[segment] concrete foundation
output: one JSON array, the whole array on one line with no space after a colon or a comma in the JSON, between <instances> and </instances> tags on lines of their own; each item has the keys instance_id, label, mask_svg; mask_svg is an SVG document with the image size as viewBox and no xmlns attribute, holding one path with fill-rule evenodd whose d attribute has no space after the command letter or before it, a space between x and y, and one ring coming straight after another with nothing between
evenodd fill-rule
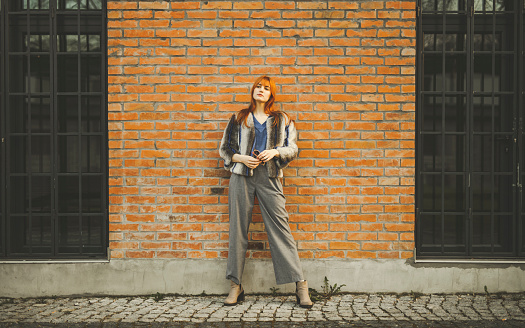
<instances>
[{"instance_id":1,"label":"concrete foundation","mask_svg":"<svg viewBox=\"0 0 525 328\"><path fill-rule=\"evenodd\" d=\"M167 260L147 259L135 260L125 259L106 262L46 263L0 263L0 297L30 297L88 295L148 295L157 293L168 294L227 294L229 283L225 278L226 260L189 260L173 259ZM381 292L408 293L412 292L427 293L453 293L457 292L484 293L486 287L488 292L525 292L525 264L447 264L415 263L411 260L301 260L303 270L311 288L321 290L325 275L331 284L346 284L341 291L374 293ZM279 287L278 292L294 292L295 284L276 285L271 260L249 260L246 263L243 281L244 288L251 293L271 293L270 287Z\"/></svg>"}]
</instances>

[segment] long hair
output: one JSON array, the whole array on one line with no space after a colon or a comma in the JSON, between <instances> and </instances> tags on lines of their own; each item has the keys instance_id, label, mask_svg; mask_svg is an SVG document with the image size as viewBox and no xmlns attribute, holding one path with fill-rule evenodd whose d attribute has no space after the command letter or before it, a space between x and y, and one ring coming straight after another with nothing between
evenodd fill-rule
<instances>
[{"instance_id":1,"label":"long hair","mask_svg":"<svg viewBox=\"0 0 525 328\"><path fill-rule=\"evenodd\" d=\"M264 112L268 115L274 117L273 127L280 123L281 115L286 117L290 122L291 120L288 114L282 111L274 109L274 106L276 94L276 86L272 78L268 76L262 76L257 78L252 87L250 93L250 106L239 111L238 115L236 120L238 124L243 124L247 127L247 120L250 114L255 110L256 106L256 102L253 97L253 93L256 86L264 80L268 82L270 86L270 96L268 100L264 106Z\"/></svg>"}]
</instances>

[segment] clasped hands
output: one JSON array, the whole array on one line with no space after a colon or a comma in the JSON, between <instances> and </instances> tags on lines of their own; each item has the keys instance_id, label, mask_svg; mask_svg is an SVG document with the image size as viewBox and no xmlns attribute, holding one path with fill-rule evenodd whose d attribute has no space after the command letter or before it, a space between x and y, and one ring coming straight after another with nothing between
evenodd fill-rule
<instances>
[{"instance_id":1,"label":"clasped hands","mask_svg":"<svg viewBox=\"0 0 525 328\"><path fill-rule=\"evenodd\" d=\"M279 152L275 149L271 149L269 150L265 150L259 153L256 149L253 153L254 156L235 154L233 160L237 162L241 162L248 167L252 169L256 168L261 162L263 165L274 157L279 155Z\"/></svg>"}]
</instances>

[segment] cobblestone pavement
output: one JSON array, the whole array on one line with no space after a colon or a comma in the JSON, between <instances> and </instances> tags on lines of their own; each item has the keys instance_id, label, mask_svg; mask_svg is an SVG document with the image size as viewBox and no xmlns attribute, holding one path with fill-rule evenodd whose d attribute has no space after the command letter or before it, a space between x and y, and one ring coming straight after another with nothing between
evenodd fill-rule
<instances>
[{"instance_id":1,"label":"cobblestone pavement","mask_svg":"<svg viewBox=\"0 0 525 328\"><path fill-rule=\"evenodd\" d=\"M262 328L279 327L429 327L525 327L525 293L513 294L476 295L468 294L399 295L395 294L345 294L334 296L329 300L317 301L312 309L301 309L295 302L295 296L273 296L263 295L247 296L245 301L237 306L225 307L222 302L225 296L167 296L158 300L153 297L94 297L60 298L0 299L0 327L173 327L196 328L210 327L227 328L258 327Z\"/></svg>"}]
</instances>

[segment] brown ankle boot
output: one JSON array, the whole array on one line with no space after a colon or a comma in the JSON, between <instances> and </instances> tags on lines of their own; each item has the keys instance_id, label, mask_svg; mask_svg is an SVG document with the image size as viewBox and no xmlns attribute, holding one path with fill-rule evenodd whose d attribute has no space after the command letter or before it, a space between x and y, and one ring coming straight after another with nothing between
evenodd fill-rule
<instances>
[{"instance_id":1,"label":"brown ankle boot","mask_svg":"<svg viewBox=\"0 0 525 328\"><path fill-rule=\"evenodd\" d=\"M228 297L224 300L224 305L228 306L232 306L236 305L239 301L244 301L244 291L241 284L237 284L232 281L231 282L231 286L230 291Z\"/></svg>"},{"instance_id":2,"label":"brown ankle boot","mask_svg":"<svg viewBox=\"0 0 525 328\"><path fill-rule=\"evenodd\" d=\"M296 283L296 298L297 304L298 304L303 308L311 308L313 305L313 303L310 299L308 289L308 285L306 280L302 281L300 281Z\"/></svg>"}]
</instances>

